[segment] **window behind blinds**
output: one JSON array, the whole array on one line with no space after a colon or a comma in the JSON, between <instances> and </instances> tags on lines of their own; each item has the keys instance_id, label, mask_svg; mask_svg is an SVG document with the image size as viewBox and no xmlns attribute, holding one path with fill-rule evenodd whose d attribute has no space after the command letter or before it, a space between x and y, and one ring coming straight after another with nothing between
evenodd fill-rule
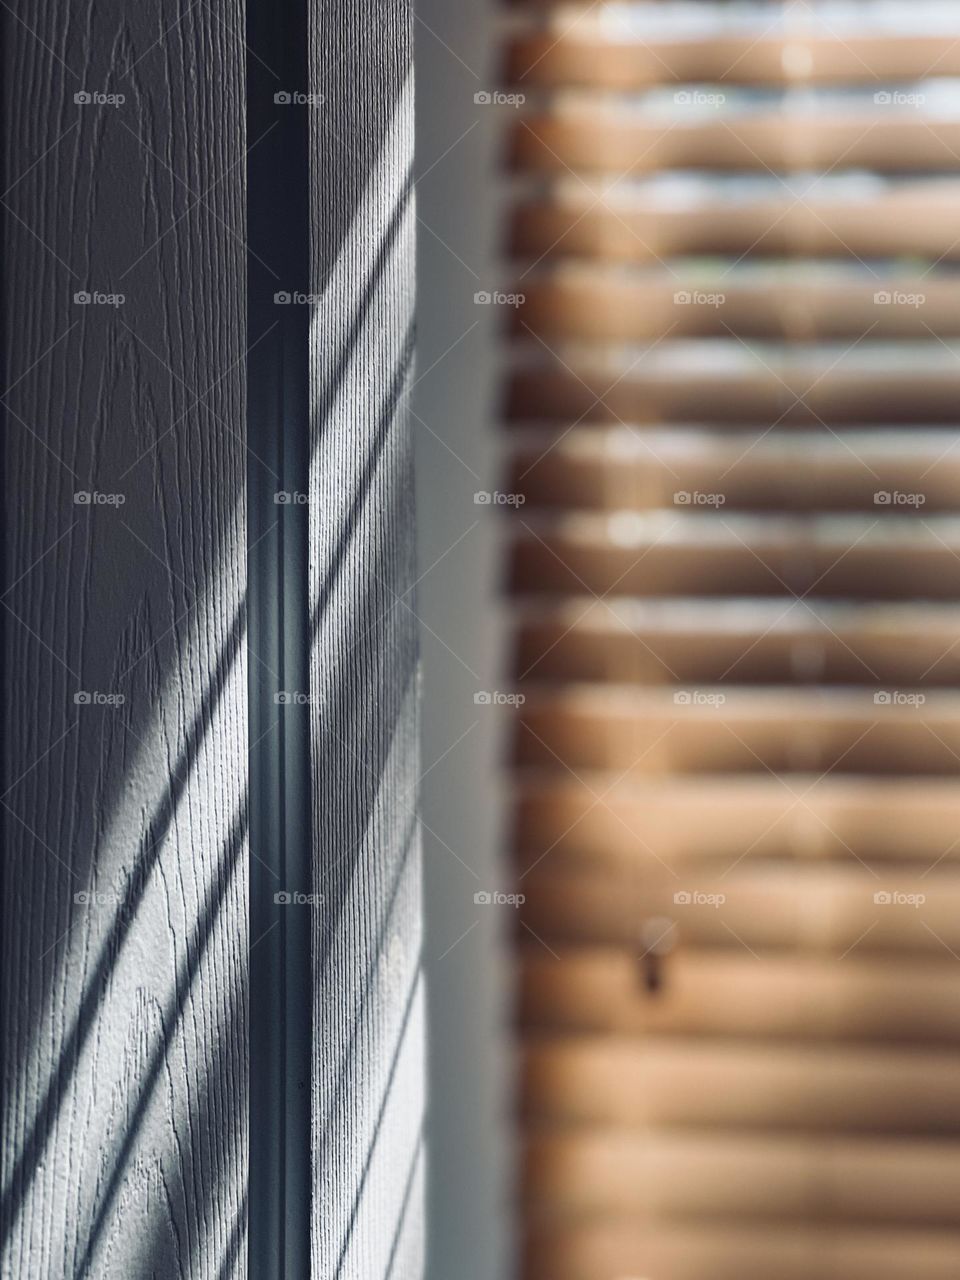
<instances>
[{"instance_id":1,"label":"window behind blinds","mask_svg":"<svg viewBox=\"0 0 960 1280\"><path fill-rule=\"evenodd\" d=\"M511 513L510 581L516 683L527 699L516 716L514 849L523 903L519 936L526 1276L538 1280L896 1280L960 1275L960 433L960 7L946 3L628 3L566 8L532 1L513 5L505 24L506 91L526 99L508 121L510 285L524 300L510 314L505 406L508 491L525 499Z\"/></svg>"}]
</instances>

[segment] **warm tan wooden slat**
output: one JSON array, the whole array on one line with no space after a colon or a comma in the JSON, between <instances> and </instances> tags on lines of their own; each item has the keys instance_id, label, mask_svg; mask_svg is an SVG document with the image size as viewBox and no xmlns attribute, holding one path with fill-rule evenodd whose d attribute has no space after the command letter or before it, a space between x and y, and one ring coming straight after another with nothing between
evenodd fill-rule
<instances>
[{"instance_id":1,"label":"warm tan wooden slat","mask_svg":"<svg viewBox=\"0 0 960 1280\"><path fill-rule=\"evenodd\" d=\"M513 755L519 764L538 768L607 769L628 778L635 774L771 772L789 775L793 770L809 773L830 769L845 773L956 776L960 771L960 696L903 690L843 694L770 688L754 693L713 687L674 691L640 691L626 687L569 686L557 692L530 690L516 720Z\"/></svg>"},{"instance_id":2,"label":"warm tan wooden slat","mask_svg":"<svg viewBox=\"0 0 960 1280\"><path fill-rule=\"evenodd\" d=\"M589 13L565 34L553 31L521 34L507 47L506 78L520 88L575 86L622 90L639 89L661 84L681 88L685 82L716 82L721 86L746 85L863 84L875 91L887 88L884 79L900 83L926 76L960 76L960 50L953 35L904 33L886 34L853 33L842 39L824 33L800 39L768 34L770 23L759 18L756 32L730 35L714 30L697 39L666 39L653 36L632 41L603 38L592 32Z\"/></svg>"},{"instance_id":3,"label":"warm tan wooden slat","mask_svg":"<svg viewBox=\"0 0 960 1280\"><path fill-rule=\"evenodd\" d=\"M917 171L956 172L960 167L960 122L926 118L914 108L901 109L884 119L875 107L838 116L808 113L758 114L726 114L718 118L657 122L627 117L620 108L589 103L559 103L551 111L521 116L510 134L509 159L514 168L552 174L585 170L618 173L629 171L634 178L660 170L771 171L778 173L859 168L878 173Z\"/></svg>"},{"instance_id":4,"label":"warm tan wooden slat","mask_svg":"<svg viewBox=\"0 0 960 1280\"><path fill-rule=\"evenodd\" d=\"M792 780L804 799L800 804L776 778L740 776L721 780L662 778L646 782L618 783L616 774L581 772L579 780L565 776L516 777L513 842L520 871L549 859L554 866L568 853L596 858L600 876L611 866L657 865L648 851L675 868L710 859L719 875L737 860L789 857L819 859L862 859L882 872L888 864L908 862L920 873L947 854L955 855L960 827L960 790L953 780L856 779L831 776Z\"/></svg>"},{"instance_id":5,"label":"warm tan wooden slat","mask_svg":"<svg viewBox=\"0 0 960 1280\"><path fill-rule=\"evenodd\" d=\"M581 595L557 606L520 609L514 626L514 675L540 681L582 680L654 684L694 682L763 683L805 682L863 684L878 687L955 686L960 680L960 608L917 604L854 607L818 602L816 614L804 603L785 611L782 602L714 603L664 601L599 603L593 597Z\"/></svg>"},{"instance_id":6,"label":"warm tan wooden slat","mask_svg":"<svg viewBox=\"0 0 960 1280\"><path fill-rule=\"evenodd\" d=\"M816 1138L767 1138L601 1130L588 1132L536 1134L528 1142L524 1157L524 1186L528 1208L540 1220L602 1215L674 1221L678 1218L773 1220L784 1226L798 1222L854 1226L866 1224L960 1226L960 1204L954 1191L960 1179L960 1144L950 1143Z\"/></svg>"},{"instance_id":7,"label":"warm tan wooden slat","mask_svg":"<svg viewBox=\"0 0 960 1280\"><path fill-rule=\"evenodd\" d=\"M660 270L632 274L621 268L570 266L526 277L509 287L526 300L512 314L516 333L531 330L549 342L566 339L620 342L654 340L670 330L672 337L738 336L801 341L860 337L870 329L871 338L944 338L960 333L960 281L935 275L879 273L859 268L856 272L771 267L763 273L714 270L710 273L678 272L675 278Z\"/></svg>"},{"instance_id":8,"label":"warm tan wooden slat","mask_svg":"<svg viewBox=\"0 0 960 1280\"><path fill-rule=\"evenodd\" d=\"M767 353L749 363L735 340L720 354L693 343L668 364L662 347L651 360L641 351L601 363L599 356L560 351L548 365L539 346L536 364L519 364L508 380L504 405L506 417L529 422L561 422L566 426L589 418L597 423L706 420L727 423L797 424L888 423L956 423L960 392L960 363L937 343L923 354L935 357L926 369L918 367L921 353L904 351L871 359L861 347L802 363Z\"/></svg>"},{"instance_id":9,"label":"warm tan wooden slat","mask_svg":"<svg viewBox=\"0 0 960 1280\"><path fill-rule=\"evenodd\" d=\"M953 1230L868 1228L824 1231L820 1226L778 1226L762 1231L757 1228L723 1228L685 1223L672 1227L623 1218L594 1224L572 1225L554 1222L527 1237L523 1274L531 1280L784 1280L930 1280L954 1280L960 1270L960 1244Z\"/></svg>"},{"instance_id":10,"label":"warm tan wooden slat","mask_svg":"<svg viewBox=\"0 0 960 1280\"><path fill-rule=\"evenodd\" d=\"M679 255L731 255L851 258L882 258L912 255L934 261L960 260L957 224L960 196L956 182L943 183L907 183L886 192L874 190L857 198L827 198L820 191L803 200L780 194L766 199L702 199L692 206L647 201L626 191L626 184L613 195L567 188L548 198L531 198L514 209L508 240L514 254L544 262L565 255L647 264Z\"/></svg>"},{"instance_id":11,"label":"warm tan wooden slat","mask_svg":"<svg viewBox=\"0 0 960 1280\"><path fill-rule=\"evenodd\" d=\"M523 1052L522 1099L525 1114L532 1121L634 1126L648 1125L703 1130L712 1128L841 1134L936 1135L954 1137L960 1133L960 1063L955 1052L913 1051L729 1044L690 1040L626 1040L609 1037L586 1037L529 1043Z\"/></svg>"},{"instance_id":12,"label":"warm tan wooden slat","mask_svg":"<svg viewBox=\"0 0 960 1280\"><path fill-rule=\"evenodd\" d=\"M686 939L681 912L678 949L662 961L662 987L651 995L643 985L636 915L631 922L629 946L570 946L558 939L548 903L538 902L545 876L525 883L533 928L558 954L553 956L536 944L524 948L520 964L518 1021L529 1032L587 1032L629 1036L731 1037L887 1044L960 1045L960 1001L957 989L957 963L942 945L926 959L902 955L875 957L872 937L842 958L804 950L784 956L765 952L760 962L745 949L694 949ZM569 923L584 932L584 919L575 920L577 903L568 893L562 908ZM960 884L950 895L953 910L960 904ZM933 895L941 890L924 885Z\"/></svg>"},{"instance_id":13,"label":"warm tan wooden slat","mask_svg":"<svg viewBox=\"0 0 960 1280\"><path fill-rule=\"evenodd\" d=\"M890 439L890 433L854 431L832 434L825 430L778 432L675 427L672 432L582 426L566 432L548 428L526 431L509 452L504 489L524 496L526 517L534 506L554 510L698 509L711 502L725 513L741 509L772 512L850 510L883 514L885 510L909 514L960 510L960 428L915 431Z\"/></svg>"},{"instance_id":14,"label":"warm tan wooden slat","mask_svg":"<svg viewBox=\"0 0 960 1280\"><path fill-rule=\"evenodd\" d=\"M864 852L859 862L839 840L831 851L830 832L807 814L807 828L799 827L801 837L811 832L814 844L806 859L792 864L786 859L803 851L798 842L779 851L782 861L760 861L753 850L744 856L726 849L721 856L707 837L698 853L683 858L659 844L633 839L629 859L612 868L604 857L569 859L553 851L519 879L518 890L526 896L517 917L534 932L530 934L555 950L584 945L619 944L640 955L649 945L641 931L645 919L673 919L678 946L684 950L707 948L754 960L758 967L774 956L795 953L830 957L838 967L852 956L922 957L955 965L960 948L960 883L957 876L958 852L955 833L938 850L908 867ZM820 861L815 839L822 838L826 854L846 861ZM628 841L632 829L620 828Z\"/></svg>"},{"instance_id":15,"label":"warm tan wooden slat","mask_svg":"<svg viewBox=\"0 0 960 1280\"><path fill-rule=\"evenodd\" d=\"M514 590L527 593L614 592L623 596L796 596L812 594L819 598L960 600L960 538L944 523L873 519L865 518L815 530L806 522L787 523L737 517L683 517L670 512L657 521L642 523L642 517L608 517L580 515L557 521L524 521L514 539L510 580Z\"/></svg>"}]
</instances>

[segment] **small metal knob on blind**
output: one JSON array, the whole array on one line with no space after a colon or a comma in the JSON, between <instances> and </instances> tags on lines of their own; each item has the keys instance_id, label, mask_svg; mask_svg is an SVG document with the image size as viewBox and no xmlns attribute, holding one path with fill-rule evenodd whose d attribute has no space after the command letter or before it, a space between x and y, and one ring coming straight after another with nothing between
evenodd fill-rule
<instances>
[{"instance_id":1,"label":"small metal knob on blind","mask_svg":"<svg viewBox=\"0 0 960 1280\"><path fill-rule=\"evenodd\" d=\"M642 923L640 930L640 963L644 988L649 995L656 995L662 991L664 984L664 960L674 949L678 940L678 929L675 921L665 916L647 917Z\"/></svg>"}]
</instances>

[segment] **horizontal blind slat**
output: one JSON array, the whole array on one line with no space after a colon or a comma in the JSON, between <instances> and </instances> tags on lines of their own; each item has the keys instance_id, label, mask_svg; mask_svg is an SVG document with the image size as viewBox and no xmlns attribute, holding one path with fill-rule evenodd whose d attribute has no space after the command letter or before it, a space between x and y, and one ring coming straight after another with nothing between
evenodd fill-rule
<instances>
[{"instance_id":1,"label":"horizontal blind slat","mask_svg":"<svg viewBox=\"0 0 960 1280\"><path fill-rule=\"evenodd\" d=\"M572 170L616 173L629 171L634 179L659 170L697 169L775 172L865 168L877 173L928 172L956 173L960 168L960 121L893 115L881 123L873 113L848 112L841 118L824 118L812 114L732 115L694 124L673 120L662 124L626 119L614 108L580 106L523 117L511 132L509 160L518 169L554 175Z\"/></svg>"},{"instance_id":2,"label":"horizontal blind slat","mask_svg":"<svg viewBox=\"0 0 960 1280\"><path fill-rule=\"evenodd\" d=\"M724 1226L708 1223L651 1224L620 1216L576 1225L560 1220L530 1234L525 1255L524 1274L531 1280L597 1280L598 1276L626 1277L665 1276L675 1280L799 1280L901 1280L955 1280L960 1262L956 1233L949 1230L889 1228L875 1226L824 1229L818 1225L793 1227Z\"/></svg>"},{"instance_id":3,"label":"horizontal blind slat","mask_svg":"<svg viewBox=\"0 0 960 1280\"><path fill-rule=\"evenodd\" d=\"M643 1043L630 1039L585 1036L573 1041L561 1037L530 1042L523 1055L521 1103L532 1120L578 1123L670 1126L842 1134L960 1135L960 1075L954 1054L946 1051L863 1048L702 1043L684 1039Z\"/></svg>"},{"instance_id":4,"label":"horizontal blind slat","mask_svg":"<svg viewBox=\"0 0 960 1280\"><path fill-rule=\"evenodd\" d=\"M712 859L718 872L742 861L813 859L851 860L860 874L863 862L881 869L906 861L923 871L939 859L954 856L960 823L960 791L953 780L862 779L813 774L799 783L805 798L802 807L778 779L771 776L619 782L617 773L581 770L579 778L515 775L513 843L521 876L548 857L555 865L569 855L593 858L597 876L617 866L656 868L692 858ZM863 879L868 887L873 879L865 872Z\"/></svg>"},{"instance_id":5,"label":"horizontal blind slat","mask_svg":"<svg viewBox=\"0 0 960 1280\"><path fill-rule=\"evenodd\" d=\"M536 1134L526 1146L524 1168L526 1192L543 1217L612 1213L641 1217L652 1213L672 1217L704 1214L714 1218L742 1214L755 1221L842 1223L844 1219L885 1224L960 1225L960 1209L950 1187L960 1174L960 1144L871 1140L843 1138L827 1143L780 1137L765 1139L668 1133L645 1135L595 1130L584 1134Z\"/></svg>"},{"instance_id":6,"label":"horizontal blind slat","mask_svg":"<svg viewBox=\"0 0 960 1280\"><path fill-rule=\"evenodd\" d=\"M781 37L765 34L772 24L759 19L755 32L728 36L714 32L701 39L607 39L590 31L590 12L566 33L552 32L521 34L507 44L505 67L507 81L513 88L573 86L613 90L633 90L665 85L672 89L688 84L745 85L784 89L814 85L860 84L883 90L887 85L960 75L960 48L955 35L890 34L880 35L849 33L844 39L821 35Z\"/></svg>"},{"instance_id":7,"label":"horizontal blind slat","mask_svg":"<svg viewBox=\"0 0 960 1280\"><path fill-rule=\"evenodd\" d=\"M879 259L912 256L950 264L960 259L956 230L960 207L960 185L937 183L927 187L918 183L856 199L817 197L803 202L782 193L762 198L721 199L709 205L701 196L693 206L655 204L621 189L605 208L603 192L564 192L551 199L521 199L514 209L508 231L508 246L516 256L546 262L570 256L628 263L652 264L680 255L733 255Z\"/></svg>"},{"instance_id":8,"label":"horizontal blind slat","mask_svg":"<svg viewBox=\"0 0 960 1280\"><path fill-rule=\"evenodd\" d=\"M960 282L919 271L912 275L861 270L856 278L812 279L773 266L763 275L717 267L713 271L677 268L673 279L664 272L643 280L632 280L624 270L612 271L597 268L542 274L517 281L509 291L524 298L510 318L511 332L519 337L531 331L552 345L558 340L578 339L616 343L657 339L669 330L671 337L748 337L801 342L858 337L869 330L872 339L929 339L932 332L943 338L960 336Z\"/></svg>"},{"instance_id":9,"label":"horizontal blind slat","mask_svg":"<svg viewBox=\"0 0 960 1280\"><path fill-rule=\"evenodd\" d=\"M728 602L720 614L698 601L602 602L582 593L556 606L540 602L534 611L519 609L513 632L514 673L519 680L561 683L565 681L632 682L641 685L689 684L778 684L790 679L804 685L869 684L892 688L955 687L960 680L960 611L949 605L864 606L854 611L849 605L818 601L817 615L800 603L786 611L780 602Z\"/></svg>"}]
</instances>

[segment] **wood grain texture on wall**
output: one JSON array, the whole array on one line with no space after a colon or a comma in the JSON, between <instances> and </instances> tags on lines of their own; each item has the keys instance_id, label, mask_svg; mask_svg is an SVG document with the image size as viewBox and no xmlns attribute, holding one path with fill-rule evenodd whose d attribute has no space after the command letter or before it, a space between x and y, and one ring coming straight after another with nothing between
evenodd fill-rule
<instances>
[{"instance_id":1,"label":"wood grain texture on wall","mask_svg":"<svg viewBox=\"0 0 960 1280\"><path fill-rule=\"evenodd\" d=\"M242 5L108 0L14 0L3 8L4 287L6 592L2 597L4 693L2 1036L4 1154L2 1275L27 1279L163 1277L220 1280L245 1275L246 893L244 578L244 162Z\"/></svg>"},{"instance_id":2,"label":"wood grain texture on wall","mask_svg":"<svg viewBox=\"0 0 960 1280\"><path fill-rule=\"evenodd\" d=\"M313 740L316 889L324 896L314 939L314 1274L333 1280L407 1280L422 1268L422 994L420 974L420 848L417 824L417 658L414 586L412 457L404 398L411 384L413 284L411 14L406 0L317 0L311 31L312 89L323 97L312 118L314 156L312 221L315 292L320 296L311 331L312 421L311 495L312 689L318 704Z\"/></svg>"}]
</instances>

